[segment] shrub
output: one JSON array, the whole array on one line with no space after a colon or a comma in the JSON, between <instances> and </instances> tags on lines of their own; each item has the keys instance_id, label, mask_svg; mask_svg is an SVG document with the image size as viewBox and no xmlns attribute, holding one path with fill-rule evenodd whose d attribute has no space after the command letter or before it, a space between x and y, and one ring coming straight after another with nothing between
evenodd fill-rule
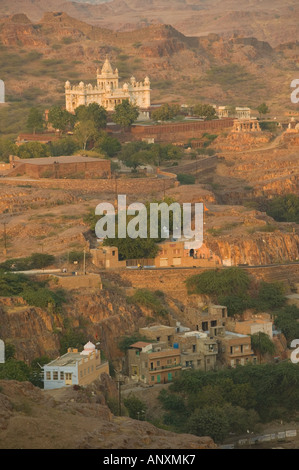
<instances>
[{"instance_id":1,"label":"shrub","mask_svg":"<svg viewBox=\"0 0 299 470\"><path fill-rule=\"evenodd\" d=\"M195 184L195 176L194 176L190 174L178 174L177 177L178 181L183 185Z\"/></svg>"}]
</instances>

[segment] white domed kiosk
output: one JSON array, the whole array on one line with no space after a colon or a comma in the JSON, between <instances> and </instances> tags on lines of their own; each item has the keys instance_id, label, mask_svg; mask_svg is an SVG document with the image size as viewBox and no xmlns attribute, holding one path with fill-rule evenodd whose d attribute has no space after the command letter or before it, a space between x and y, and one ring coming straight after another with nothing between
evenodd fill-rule
<instances>
[{"instance_id":1,"label":"white domed kiosk","mask_svg":"<svg viewBox=\"0 0 299 470\"><path fill-rule=\"evenodd\" d=\"M88 355L96 351L96 348L94 344L89 341L89 342L85 344L84 349L80 354L83 355Z\"/></svg>"}]
</instances>

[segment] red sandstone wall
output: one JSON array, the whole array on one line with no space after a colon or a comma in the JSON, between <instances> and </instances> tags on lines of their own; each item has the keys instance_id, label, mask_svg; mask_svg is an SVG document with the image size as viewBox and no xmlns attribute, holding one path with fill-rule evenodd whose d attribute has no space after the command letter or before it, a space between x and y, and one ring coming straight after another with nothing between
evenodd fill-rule
<instances>
[{"instance_id":1,"label":"red sandstone wall","mask_svg":"<svg viewBox=\"0 0 299 470\"><path fill-rule=\"evenodd\" d=\"M209 131L215 131L230 128L233 126L234 119L221 119L223 120L202 121L159 125L151 126L133 126L131 129L131 135L137 139L146 138L154 138L159 141L176 142L182 141L184 142L191 138L198 138L201 133Z\"/></svg>"}]
</instances>

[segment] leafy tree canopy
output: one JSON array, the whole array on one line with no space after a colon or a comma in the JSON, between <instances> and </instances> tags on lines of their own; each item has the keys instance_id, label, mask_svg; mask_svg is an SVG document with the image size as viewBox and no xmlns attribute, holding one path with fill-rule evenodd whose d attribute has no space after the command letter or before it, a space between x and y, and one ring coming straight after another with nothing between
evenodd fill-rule
<instances>
[{"instance_id":1,"label":"leafy tree canopy","mask_svg":"<svg viewBox=\"0 0 299 470\"><path fill-rule=\"evenodd\" d=\"M101 106L96 103L91 103L87 106L82 105L75 109L75 114L76 120L82 123L84 122L88 122L92 121L96 129L103 128L107 127L107 120L108 114L104 107Z\"/></svg>"},{"instance_id":2,"label":"leafy tree canopy","mask_svg":"<svg viewBox=\"0 0 299 470\"><path fill-rule=\"evenodd\" d=\"M206 120L211 120L217 118L216 112L213 106L207 104L203 104L199 103L200 104L196 104L193 108L193 114L197 116L202 117Z\"/></svg>"},{"instance_id":3,"label":"leafy tree canopy","mask_svg":"<svg viewBox=\"0 0 299 470\"><path fill-rule=\"evenodd\" d=\"M34 133L34 135L36 131L40 131L43 130L44 126L44 121L42 112L37 108L34 107L30 109L29 114L27 120L27 129Z\"/></svg>"},{"instance_id":4,"label":"leafy tree canopy","mask_svg":"<svg viewBox=\"0 0 299 470\"><path fill-rule=\"evenodd\" d=\"M71 128L73 127L75 120L75 119L74 115L70 113L65 109L63 109L59 106L52 106L49 111L48 119L50 123L55 129L59 129L61 131L65 131L68 127Z\"/></svg>"},{"instance_id":5,"label":"leafy tree canopy","mask_svg":"<svg viewBox=\"0 0 299 470\"><path fill-rule=\"evenodd\" d=\"M180 114L180 106L175 104L171 105L167 103L161 106L154 111L153 111L151 116L153 120L158 121L168 121Z\"/></svg>"},{"instance_id":6,"label":"leafy tree canopy","mask_svg":"<svg viewBox=\"0 0 299 470\"><path fill-rule=\"evenodd\" d=\"M138 107L130 103L129 100L125 100L120 104L119 104L115 107L115 111L113 117L113 121L117 124L124 128L129 127L135 122L138 117L139 113L139 111Z\"/></svg>"}]
</instances>

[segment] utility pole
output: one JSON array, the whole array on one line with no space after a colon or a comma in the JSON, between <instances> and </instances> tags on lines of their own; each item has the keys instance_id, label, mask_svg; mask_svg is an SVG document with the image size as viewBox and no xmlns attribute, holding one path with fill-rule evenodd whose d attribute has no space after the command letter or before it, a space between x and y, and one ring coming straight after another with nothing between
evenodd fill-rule
<instances>
[{"instance_id":1,"label":"utility pole","mask_svg":"<svg viewBox=\"0 0 299 470\"><path fill-rule=\"evenodd\" d=\"M83 251L84 256L83 265L83 274L86 275L86 252L84 247L84 253Z\"/></svg>"},{"instance_id":2,"label":"utility pole","mask_svg":"<svg viewBox=\"0 0 299 470\"><path fill-rule=\"evenodd\" d=\"M120 417L122 412L121 405L121 386L124 382L120 373L119 373L116 381L118 385L118 411Z\"/></svg>"},{"instance_id":3,"label":"utility pole","mask_svg":"<svg viewBox=\"0 0 299 470\"><path fill-rule=\"evenodd\" d=\"M4 228L3 230L4 246L3 253L6 257L7 253L7 239L6 228L7 222L4 222L3 224Z\"/></svg>"}]
</instances>

